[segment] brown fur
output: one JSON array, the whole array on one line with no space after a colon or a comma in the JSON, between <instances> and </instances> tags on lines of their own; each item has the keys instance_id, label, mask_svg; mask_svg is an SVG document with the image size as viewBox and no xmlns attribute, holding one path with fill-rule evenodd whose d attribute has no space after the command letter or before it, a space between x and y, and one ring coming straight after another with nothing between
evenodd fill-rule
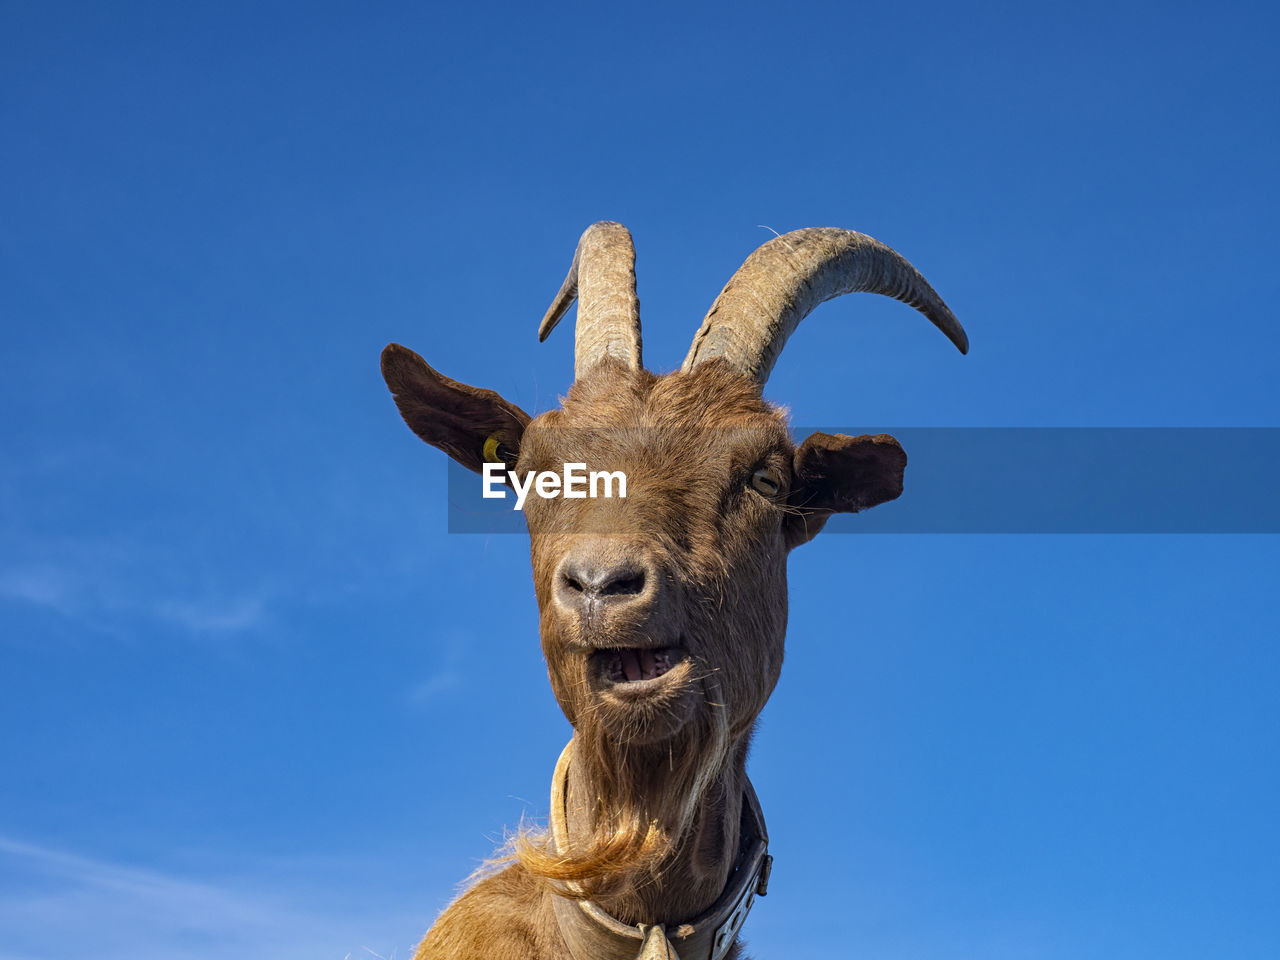
<instances>
[{"instance_id":1,"label":"brown fur","mask_svg":"<svg viewBox=\"0 0 1280 960\"><path fill-rule=\"evenodd\" d=\"M573 385L561 408L532 419L494 394L449 381L407 349L393 345L384 353L384 371L406 421L421 437L477 470L486 438L500 431L503 458L518 456L518 473L582 461L589 470L622 470L628 478L626 499L528 499L526 506L543 649L553 692L575 731L569 782L569 849L556 851L544 835L520 835L504 870L477 883L444 912L418 948L417 960L562 960L567 956L551 907L552 893L589 896L622 921L677 925L711 906L725 885L737 846L746 757L753 725L780 675L787 613L786 558L790 549L815 535L832 512L862 509L898 495L906 458L892 438L812 436L798 450L788 435L784 415L761 399L760 387L718 360L662 377L607 359ZM602 677L601 657L615 647L678 647L683 658L644 697L620 693ZM635 589L625 597L575 608L569 572L574 561L635 570ZM778 483L777 492L761 493L752 474L763 469Z\"/></svg>"}]
</instances>

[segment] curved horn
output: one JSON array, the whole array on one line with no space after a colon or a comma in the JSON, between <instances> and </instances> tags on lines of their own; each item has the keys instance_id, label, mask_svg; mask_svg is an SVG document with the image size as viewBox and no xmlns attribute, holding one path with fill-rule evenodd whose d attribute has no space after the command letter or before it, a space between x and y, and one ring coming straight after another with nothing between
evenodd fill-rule
<instances>
[{"instance_id":1,"label":"curved horn","mask_svg":"<svg viewBox=\"0 0 1280 960\"><path fill-rule=\"evenodd\" d=\"M575 379L580 379L606 355L616 357L634 369L641 369L641 333L634 267L635 255L631 234L622 224L604 220L588 227L579 240L568 275L539 326L539 340L544 341L574 301L578 300L575 349Z\"/></svg>"},{"instance_id":2,"label":"curved horn","mask_svg":"<svg viewBox=\"0 0 1280 960\"><path fill-rule=\"evenodd\" d=\"M811 228L794 231L770 240L751 254L716 298L696 335L682 369L686 372L699 363L723 355L734 367L763 385L785 343L802 319L822 302L851 292L872 292L892 297L918 309L965 354L969 343L962 326L922 275L900 253L866 235L838 228Z\"/></svg>"}]
</instances>

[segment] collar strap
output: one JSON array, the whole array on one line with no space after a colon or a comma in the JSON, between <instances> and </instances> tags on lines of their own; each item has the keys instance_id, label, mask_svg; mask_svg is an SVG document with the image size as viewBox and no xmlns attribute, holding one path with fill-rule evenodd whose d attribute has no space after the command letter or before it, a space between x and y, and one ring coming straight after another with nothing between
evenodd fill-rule
<instances>
[{"instance_id":1,"label":"collar strap","mask_svg":"<svg viewBox=\"0 0 1280 960\"><path fill-rule=\"evenodd\" d=\"M722 960L728 954L752 906L754 895L765 896L773 859L767 852L768 839L763 814L749 779L744 784L741 833L735 866L722 893L711 907L691 921L668 931L663 924L627 924L613 917L592 901L556 895L552 899L559 930L574 960ZM568 837L566 813L568 768L573 746L572 739L562 752L553 775L551 814L552 839L557 849L563 849Z\"/></svg>"}]
</instances>

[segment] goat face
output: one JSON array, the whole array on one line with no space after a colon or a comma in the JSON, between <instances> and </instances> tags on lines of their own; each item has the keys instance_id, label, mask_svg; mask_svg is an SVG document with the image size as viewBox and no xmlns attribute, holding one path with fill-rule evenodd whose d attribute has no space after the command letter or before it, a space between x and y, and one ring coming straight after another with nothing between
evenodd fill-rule
<instances>
[{"instance_id":1,"label":"goat face","mask_svg":"<svg viewBox=\"0 0 1280 960\"><path fill-rule=\"evenodd\" d=\"M781 666L786 616L786 514L793 448L780 415L768 407L750 382L719 364L661 378L607 360L574 386L561 409L539 416L524 432L518 469L555 469L566 460L626 474L626 498L530 499L526 504L543 647L554 691L569 720L576 725L587 714L612 737L638 744L671 738L709 699L726 708L730 729L744 729L760 710L775 684Z\"/></svg>"},{"instance_id":2,"label":"goat face","mask_svg":"<svg viewBox=\"0 0 1280 960\"><path fill-rule=\"evenodd\" d=\"M449 381L406 348L392 345L384 353L384 373L405 419L422 438L478 470L486 447L513 461L517 476L583 462L589 470L620 471L626 475L627 497L541 498L531 494L525 502L543 648L554 693L571 724L589 723L617 741L640 745L670 739L702 711L723 709L731 738L748 729L776 684L782 661L787 607L786 554L816 534L832 511L861 509L899 495L906 456L893 438L814 435L797 449L789 437L783 414L762 400L760 386L721 360L659 377L606 357L572 386L562 406L531 420L496 394Z\"/></svg>"},{"instance_id":3,"label":"goat face","mask_svg":"<svg viewBox=\"0 0 1280 960\"><path fill-rule=\"evenodd\" d=\"M797 448L791 443L782 414L761 399L764 381L788 336L808 311L827 298L859 290L894 296L923 312L964 352L968 340L954 316L924 279L898 253L862 234L827 228L796 231L768 242L751 255L713 304L680 371L659 378L642 368L631 234L618 223L600 223L584 232L567 278L540 327L544 338L578 298L576 379L561 408L533 418L496 394L439 375L411 350L392 344L383 353L383 373L406 422L421 437L476 472L486 461L503 460L520 476L573 463L626 474L626 498L526 499L543 647L555 695L575 729L589 724L613 741L641 746L667 741L712 710L731 739L746 732L771 692L780 671L786 618L785 555L817 533L831 513L861 510L900 495L906 457L893 438L813 435Z\"/></svg>"}]
</instances>

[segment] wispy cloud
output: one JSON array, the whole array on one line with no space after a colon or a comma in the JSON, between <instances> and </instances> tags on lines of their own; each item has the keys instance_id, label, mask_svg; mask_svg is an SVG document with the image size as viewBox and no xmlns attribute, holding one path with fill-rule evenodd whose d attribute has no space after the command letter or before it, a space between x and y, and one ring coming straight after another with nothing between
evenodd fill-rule
<instances>
[{"instance_id":1,"label":"wispy cloud","mask_svg":"<svg viewBox=\"0 0 1280 960\"><path fill-rule=\"evenodd\" d=\"M202 633L243 631L259 626L264 619L265 603L260 597L231 597L218 600L187 601L183 600L164 601L156 606L155 611L159 616L196 632Z\"/></svg>"},{"instance_id":2,"label":"wispy cloud","mask_svg":"<svg viewBox=\"0 0 1280 960\"><path fill-rule=\"evenodd\" d=\"M167 960L240 960L247 955L283 960L342 960L380 954L388 959L408 953L405 945L383 946L400 932L408 943L420 918L357 915L352 907L334 910L325 901L340 898L341 877L334 877L333 890L280 891L260 889L251 884L180 877L165 872L95 859L0 836L0 925L5 941L0 960L68 960L94 956L95 960L135 960L139 957L163 957Z\"/></svg>"},{"instance_id":3,"label":"wispy cloud","mask_svg":"<svg viewBox=\"0 0 1280 960\"><path fill-rule=\"evenodd\" d=\"M192 634L224 634L250 631L263 625L269 613L265 591L214 590L205 585L195 586L181 569L140 547L117 543L82 542L50 539L23 543L23 557L0 565L0 600L38 608L109 633L117 627L140 619L175 627Z\"/></svg>"},{"instance_id":4,"label":"wispy cloud","mask_svg":"<svg viewBox=\"0 0 1280 960\"><path fill-rule=\"evenodd\" d=\"M63 572L44 565L34 565L29 567L11 569L0 573L0 596L51 609L65 615L71 615L74 609L71 586Z\"/></svg>"},{"instance_id":5,"label":"wispy cloud","mask_svg":"<svg viewBox=\"0 0 1280 960\"><path fill-rule=\"evenodd\" d=\"M224 634L252 630L265 622L269 590L262 588L262 570L246 573L242 563L218 564L209 551L193 547L199 540L194 534L180 541L147 539L147 535L126 526L114 532L88 533L62 517L58 505L83 478L106 469L126 470L110 452L91 444L69 441L28 449L0 465L0 602L44 610L97 634L136 636L140 619L195 634ZM156 525L145 517L143 526Z\"/></svg>"},{"instance_id":6,"label":"wispy cloud","mask_svg":"<svg viewBox=\"0 0 1280 960\"><path fill-rule=\"evenodd\" d=\"M438 672L412 687L409 694L409 700L411 704L418 705L431 701L440 695L461 686L463 681L461 673L452 669L446 669Z\"/></svg>"},{"instance_id":7,"label":"wispy cloud","mask_svg":"<svg viewBox=\"0 0 1280 960\"><path fill-rule=\"evenodd\" d=\"M468 669L468 660L474 657L474 651L483 648L482 638L467 630L455 627L432 639L438 655L438 667L429 675L409 688L407 702L412 707L420 707L465 686L472 671Z\"/></svg>"}]
</instances>

